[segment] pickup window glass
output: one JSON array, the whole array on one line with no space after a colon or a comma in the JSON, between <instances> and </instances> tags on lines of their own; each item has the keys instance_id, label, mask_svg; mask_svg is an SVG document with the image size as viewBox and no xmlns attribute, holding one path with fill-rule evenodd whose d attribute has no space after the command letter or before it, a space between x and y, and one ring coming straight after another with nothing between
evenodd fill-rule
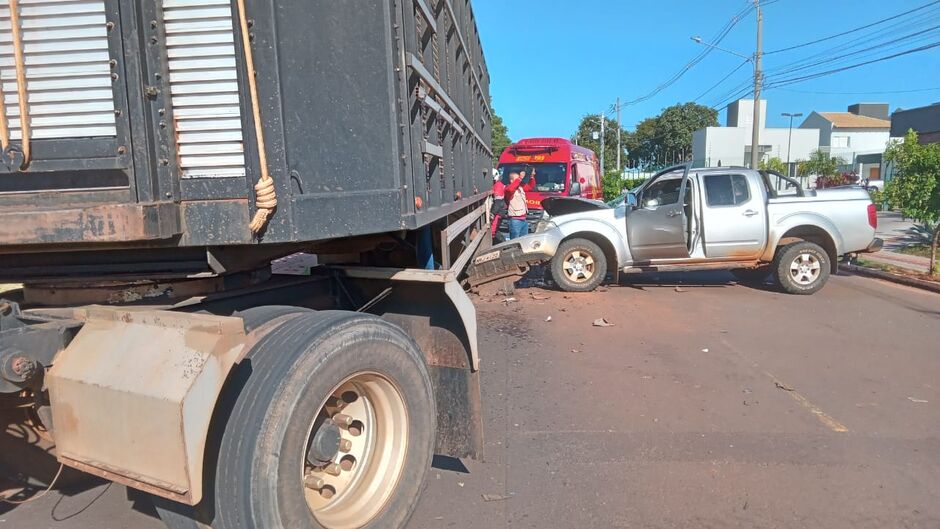
<instances>
[{"instance_id":1,"label":"pickup window glass","mask_svg":"<svg viewBox=\"0 0 940 529\"><path fill-rule=\"evenodd\" d=\"M706 175L704 178L707 204L711 207L728 206L740 205L750 200L750 195L746 177L742 175Z\"/></svg>"},{"instance_id":2,"label":"pickup window glass","mask_svg":"<svg viewBox=\"0 0 940 529\"><path fill-rule=\"evenodd\" d=\"M642 192L642 203L641 207L646 208L675 204L679 202L679 193L683 179L681 178L661 178L653 183Z\"/></svg>"}]
</instances>

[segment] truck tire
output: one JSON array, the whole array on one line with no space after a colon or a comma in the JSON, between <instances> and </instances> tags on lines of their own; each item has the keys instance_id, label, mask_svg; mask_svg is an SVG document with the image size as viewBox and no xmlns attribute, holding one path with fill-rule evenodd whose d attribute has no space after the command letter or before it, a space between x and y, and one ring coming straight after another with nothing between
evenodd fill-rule
<instances>
[{"instance_id":1,"label":"truck tire","mask_svg":"<svg viewBox=\"0 0 940 529\"><path fill-rule=\"evenodd\" d=\"M329 529L401 527L408 521L416 505L431 461L436 433L436 414L432 387L424 358L414 341L396 326L372 316L340 310L294 314L255 345L234 375L241 385L223 427L212 488L192 515L166 521L173 527L194 527L198 522L219 529L272 529L306 527Z\"/></svg>"},{"instance_id":2,"label":"truck tire","mask_svg":"<svg viewBox=\"0 0 940 529\"><path fill-rule=\"evenodd\" d=\"M735 278L744 283L762 283L771 275L772 271L770 266L763 266L756 268L741 268L731 269L730 271Z\"/></svg>"},{"instance_id":3,"label":"truck tire","mask_svg":"<svg viewBox=\"0 0 940 529\"><path fill-rule=\"evenodd\" d=\"M805 241L799 241L778 249L774 262L773 269L779 284L784 291L791 294L806 295L815 293L825 285L830 275L830 258L824 249L817 244Z\"/></svg>"},{"instance_id":4,"label":"truck tire","mask_svg":"<svg viewBox=\"0 0 940 529\"><path fill-rule=\"evenodd\" d=\"M607 272L607 263L605 255L598 245L587 239L576 238L562 242L551 261L551 272L553 280L565 291L574 292L586 292L594 290L605 280Z\"/></svg>"}]
</instances>

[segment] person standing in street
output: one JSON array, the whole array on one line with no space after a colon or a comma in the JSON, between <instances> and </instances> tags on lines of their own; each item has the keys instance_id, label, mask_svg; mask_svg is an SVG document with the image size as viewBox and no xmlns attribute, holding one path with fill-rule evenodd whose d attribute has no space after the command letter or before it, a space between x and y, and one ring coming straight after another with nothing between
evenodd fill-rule
<instances>
[{"instance_id":1,"label":"person standing in street","mask_svg":"<svg viewBox=\"0 0 940 529\"><path fill-rule=\"evenodd\" d=\"M494 181L492 190L493 194L493 203L491 211L492 220L491 227L491 236L496 239L499 226L502 218L506 217L507 211L505 196L505 185L502 181L500 173L494 169Z\"/></svg>"},{"instance_id":2,"label":"person standing in street","mask_svg":"<svg viewBox=\"0 0 940 529\"><path fill-rule=\"evenodd\" d=\"M504 197L508 210L510 233L510 239L514 239L528 234L526 191L532 191L536 186L535 169L530 168L521 171L515 170L510 171L510 182L506 187Z\"/></svg>"}]
</instances>

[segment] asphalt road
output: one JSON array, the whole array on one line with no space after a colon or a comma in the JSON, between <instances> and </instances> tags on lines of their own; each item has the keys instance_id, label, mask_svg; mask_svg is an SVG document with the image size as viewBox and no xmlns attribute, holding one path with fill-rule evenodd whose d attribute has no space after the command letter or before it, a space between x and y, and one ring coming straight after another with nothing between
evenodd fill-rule
<instances>
[{"instance_id":1,"label":"asphalt road","mask_svg":"<svg viewBox=\"0 0 940 529\"><path fill-rule=\"evenodd\" d=\"M514 303L479 299L487 452L483 462L439 460L409 528L730 527L820 527L835 528L940 527L940 304L940 296L861 277L835 276L826 288L812 297L786 296L768 287L736 286L724 272L682 276L642 277L603 292L576 295L533 289L518 289ZM0 528L160 528L145 503L128 499L124 487L99 485L86 490L56 492L34 503L14 508L0 506ZM606 329L591 326L601 316L615 325Z\"/></svg>"}]
</instances>

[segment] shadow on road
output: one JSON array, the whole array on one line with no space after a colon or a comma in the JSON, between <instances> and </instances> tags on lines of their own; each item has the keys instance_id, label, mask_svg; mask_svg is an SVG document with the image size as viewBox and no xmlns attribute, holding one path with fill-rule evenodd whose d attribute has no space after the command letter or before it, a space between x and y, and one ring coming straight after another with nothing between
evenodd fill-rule
<instances>
[{"instance_id":1,"label":"shadow on road","mask_svg":"<svg viewBox=\"0 0 940 529\"><path fill-rule=\"evenodd\" d=\"M39 430L24 424L21 418L22 410L6 410L0 413L0 422L4 430L0 434L0 496L9 500L19 502L27 501L46 490L59 470L59 465L54 454L54 445L40 435ZM65 467L55 484L54 490L65 496L74 496L107 483L106 481L71 468ZM0 515L15 509L21 505L2 502L0 506Z\"/></svg>"}]
</instances>

